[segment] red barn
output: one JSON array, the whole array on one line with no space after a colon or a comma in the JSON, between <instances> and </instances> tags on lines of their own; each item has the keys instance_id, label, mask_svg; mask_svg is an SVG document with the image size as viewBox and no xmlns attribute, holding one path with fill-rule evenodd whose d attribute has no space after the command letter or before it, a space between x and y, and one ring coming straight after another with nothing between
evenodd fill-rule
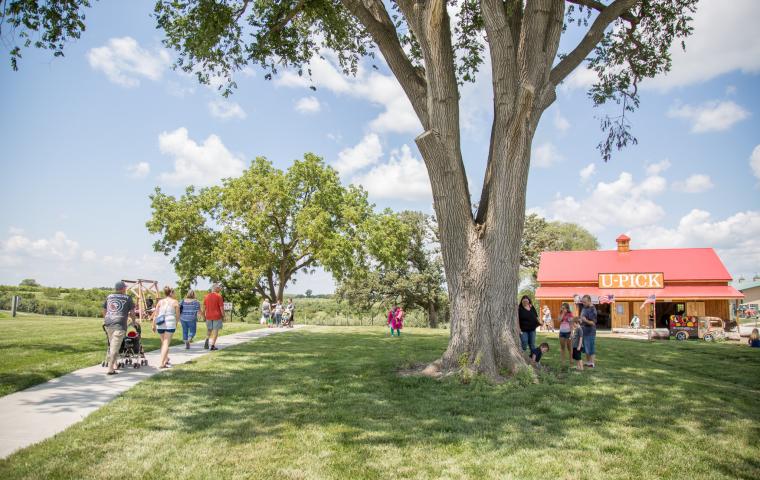
<instances>
[{"instance_id":1,"label":"red barn","mask_svg":"<svg viewBox=\"0 0 760 480\"><path fill-rule=\"evenodd\" d=\"M651 304L642 305L646 298L654 294L656 299L656 327L666 329L670 315L681 313L698 316L713 316L729 320L731 303L743 297L739 291L728 285L732 278L713 248L650 249L630 250L630 237L622 235L617 238L617 249L605 251L566 251L542 253L537 278L539 284L535 297L543 305L548 305L555 319L562 302L574 303L574 298L587 294L598 304L599 328L627 328L634 313L640 317L642 326L646 326L651 310Z\"/></svg>"}]
</instances>

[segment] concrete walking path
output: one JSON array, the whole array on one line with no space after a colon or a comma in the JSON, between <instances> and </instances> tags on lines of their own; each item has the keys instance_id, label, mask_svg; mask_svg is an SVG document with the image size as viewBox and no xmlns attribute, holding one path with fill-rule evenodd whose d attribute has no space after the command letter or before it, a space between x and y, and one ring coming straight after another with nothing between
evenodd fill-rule
<instances>
[{"instance_id":1,"label":"concrete walking path","mask_svg":"<svg viewBox=\"0 0 760 480\"><path fill-rule=\"evenodd\" d=\"M100 365L84 368L25 390L0 397L0 459L5 458L15 451L51 437L83 419L88 415L138 383L160 372L158 368L160 352L156 350L145 354L149 364L138 369L126 365L118 375L105 375L106 369ZM260 329L220 336L215 346L221 349L291 329L275 328L271 329ZM203 346L203 339L192 344L190 350L186 350L184 344L170 348L169 356L173 365L182 364L209 353Z\"/></svg>"}]
</instances>

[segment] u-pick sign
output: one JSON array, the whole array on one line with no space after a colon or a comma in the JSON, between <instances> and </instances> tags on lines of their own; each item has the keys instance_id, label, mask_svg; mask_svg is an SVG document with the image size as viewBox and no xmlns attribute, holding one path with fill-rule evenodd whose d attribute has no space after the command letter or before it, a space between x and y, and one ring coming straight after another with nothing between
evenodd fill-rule
<instances>
[{"instance_id":1,"label":"u-pick sign","mask_svg":"<svg viewBox=\"0 0 760 480\"><path fill-rule=\"evenodd\" d=\"M600 273L598 277L599 288L616 289L614 288L643 289L664 288L664 278L663 273Z\"/></svg>"}]
</instances>

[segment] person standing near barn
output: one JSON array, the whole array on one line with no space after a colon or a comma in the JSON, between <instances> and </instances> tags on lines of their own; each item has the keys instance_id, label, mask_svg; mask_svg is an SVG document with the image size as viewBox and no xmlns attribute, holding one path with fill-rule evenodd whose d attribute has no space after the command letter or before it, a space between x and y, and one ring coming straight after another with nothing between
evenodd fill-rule
<instances>
[{"instance_id":1,"label":"person standing near barn","mask_svg":"<svg viewBox=\"0 0 760 480\"><path fill-rule=\"evenodd\" d=\"M109 344L108 369L107 374L112 375L117 374L116 369L117 359L127 328L127 319L134 320L134 314L135 306L131 297L126 294L127 285L124 282L120 281L116 283L114 288L115 292L108 295L103 305L104 327L108 338Z\"/></svg>"},{"instance_id":2,"label":"person standing near barn","mask_svg":"<svg viewBox=\"0 0 760 480\"><path fill-rule=\"evenodd\" d=\"M218 284L214 284L210 293L204 298L203 305L203 316L206 322L207 334L204 345L204 349L217 350L216 343L219 332L223 327L223 316L224 302L223 298L219 292L221 288Z\"/></svg>"},{"instance_id":3,"label":"person standing near barn","mask_svg":"<svg viewBox=\"0 0 760 480\"><path fill-rule=\"evenodd\" d=\"M595 368L595 342L596 336L597 314L596 308L593 304L590 295L584 295L582 298L583 305L580 316L583 332L583 346L586 357L585 367Z\"/></svg>"},{"instance_id":4,"label":"person standing near barn","mask_svg":"<svg viewBox=\"0 0 760 480\"><path fill-rule=\"evenodd\" d=\"M531 352L536 349L535 341L536 339L536 330L539 325L538 314L529 296L525 295L521 298L518 310L518 316L520 332L520 338L522 350L526 351L529 347Z\"/></svg>"}]
</instances>

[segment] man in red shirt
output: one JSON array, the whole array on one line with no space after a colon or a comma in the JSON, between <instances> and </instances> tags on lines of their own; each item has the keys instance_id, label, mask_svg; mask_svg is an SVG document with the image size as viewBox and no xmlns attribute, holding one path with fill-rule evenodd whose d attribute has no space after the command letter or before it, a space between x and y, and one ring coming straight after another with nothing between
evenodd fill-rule
<instances>
[{"instance_id":1,"label":"man in red shirt","mask_svg":"<svg viewBox=\"0 0 760 480\"><path fill-rule=\"evenodd\" d=\"M219 332L223 327L223 312L224 302L222 297L219 293L221 287L217 284L214 284L211 291L204 299L203 303L202 314L205 319L207 328L207 336L205 341L204 348L209 349L209 341L210 343L210 350L218 350L215 345Z\"/></svg>"}]
</instances>

